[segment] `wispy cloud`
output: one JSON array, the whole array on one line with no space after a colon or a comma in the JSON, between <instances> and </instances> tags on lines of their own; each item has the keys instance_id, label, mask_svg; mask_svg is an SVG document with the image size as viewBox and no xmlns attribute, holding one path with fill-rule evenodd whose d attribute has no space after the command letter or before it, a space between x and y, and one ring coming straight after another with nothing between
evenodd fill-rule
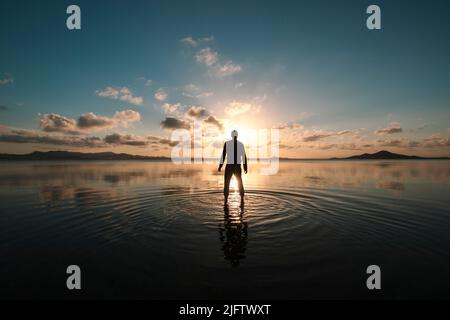
<instances>
[{"instance_id":1,"label":"wispy cloud","mask_svg":"<svg viewBox=\"0 0 450 320\"><path fill-rule=\"evenodd\" d=\"M380 135L385 135L399 133L403 132L403 130L399 123L391 123L389 127L379 129L374 132L375 134Z\"/></svg>"},{"instance_id":2,"label":"wispy cloud","mask_svg":"<svg viewBox=\"0 0 450 320\"><path fill-rule=\"evenodd\" d=\"M186 45L195 47L196 46L198 45L198 42L191 37L189 36L190 37L186 37L180 40L180 42Z\"/></svg>"},{"instance_id":3,"label":"wispy cloud","mask_svg":"<svg viewBox=\"0 0 450 320\"><path fill-rule=\"evenodd\" d=\"M364 146L358 145L354 143L323 143L325 144L320 144L312 146L314 148L312 149L323 150L329 150L333 149L338 150L350 150L354 151L363 149L369 147L373 146L371 145L366 145Z\"/></svg>"},{"instance_id":4,"label":"wispy cloud","mask_svg":"<svg viewBox=\"0 0 450 320\"><path fill-rule=\"evenodd\" d=\"M424 146L430 148L435 148L450 147L450 139L441 137L439 134L436 134L424 139Z\"/></svg>"},{"instance_id":5,"label":"wispy cloud","mask_svg":"<svg viewBox=\"0 0 450 320\"><path fill-rule=\"evenodd\" d=\"M303 139L302 137L303 142L313 142L328 138L335 137L343 136L349 134L355 133L354 131L350 130L343 130L335 132L333 131L311 130L313 131L307 131L303 132Z\"/></svg>"},{"instance_id":6,"label":"wispy cloud","mask_svg":"<svg viewBox=\"0 0 450 320\"><path fill-rule=\"evenodd\" d=\"M224 111L227 115L232 116L237 116L246 113L250 111L253 113L259 113L261 109L261 105L259 102L263 101L258 97L258 98L255 98L248 102L246 101L237 101L235 100L231 102L225 107Z\"/></svg>"},{"instance_id":7,"label":"wispy cloud","mask_svg":"<svg viewBox=\"0 0 450 320\"><path fill-rule=\"evenodd\" d=\"M176 114L179 112L181 105L180 103L172 104L168 103L164 103L162 106L163 112L167 115L171 115Z\"/></svg>"},{"instance_id":8,"label":"wispy cloud","mask_svg":"<svg viewBox=\"0 0 450 320\"><path fill-rule=\"evenodd\" d=\"M198 62L203 64L208 67L212 66L219 60L218 53L214 51L210 48L204 48L197 53L195 57Z\"/></svg>"},{"instance_id":9,"label":"wispy cloud","mask_svg":"<svg viewBox=\"0 0 450 320\"><path fill-rule=\"evenodd\" d=\"M0 85L5 85L12 84L14 83L14 79L11 74L7 73L5 73L3 77L4 78L0 78Z\"/></svg>"},{"instance_id":10,"label":"wispy cloud","mask_svg":"<svg viewBox=\"0 0 450 320\"><path fill-rule=\"evenodd\" d=\"M405 145L405 141L402 139L392 139L388 140L378 140L376 141L379 147L401 147Z\"/></svg>"},{"instance_id":11,"label":"wispy cloud","mask_svg":"<svg viewBox=\"0 0 450 320\"><path fill-rule=\"evenodd\" d=\"M315 134L308 135L303 137L303 141L306 142L313 142L326 138L333 136L333 134L331 133L313 133Z\"/></svg>"},{"instance_id":12,"label":"wispy cloud","mask_svg":"<svg viewBox=\"0 0 450 320\"><path fill-rule=\"evenodd\" d=\"M208 68L208 72L209 74L218 78L222 78L227 77L233 75L242 71L242 67L238 64L230 60L224 62L219 56L218 52L215 51L208 47L200 50L195 56L196 60L204 65Z\"/></svg>"},{"instance_id":13,"label":"wispy cloud","mask_svg":"<svg viewBox=\"0 0 450 320\"><path fill-rule=\"evenodd\" d=\"M195 47L196 47L204 43L214 40L214 38L213 36L200 38L194 39L191 35L180 40L180 42L188 46Z\"/></svg>"},{"instance_id":14,"label":"wispy cloud","mask_svg":"<svg viewBox=\"0 0 450 320\"><path fill-rule=\"evenodd\" d=\"M189 84L185 86L184 86L182 94L187 97L194 98L205 98L209 97L213 95L213 92L208 91L204 91L199 87L193 84Z\"/></svg>"},{"instance_id":15,"label":"wispy cloud","mask_svg":"<svg viewBox=\"0 0 450 320\"><path fill-rule=\"evenodd\" d=\"M119 88L115 88L111 86L109 86L104 89L95 91L97 92L95 93L100 97L110 98L110 99L123 101L131 104L138 105L142 105L144 101L143 97L133 95L132 91L129 88L125 87Z\"/></svg>"},{"instance_id":16,"label":"wispy cloud","mask_svg":"<svg viewBox=\"0 0 450 320\"><path fill-rule=\"evenodd\" d=\"M247 103L236 101L232 101L224 110L226 114L232 116L236 116L247 112L251 110L252 106L252 104L251 103Z\"/></svg>"},{"instance_id":17,"label":"wispy cloud","mask_svg":"<svg viewBox=\"0 0 450 320\"><path fill-rule=\"evenodd\" d=\"M217 64L210 69L210 72L214 75L219 78L227 77L233 75L242 71L242 67L238 64L237 64L230 60L223 64Z\"/></svg>"},{"instance_id":18,"label":"wispy cloud","mask_svg":"<svg viewBox=\"0 0 450 320\"><path fill-rule=\"evenodd\" d=\"M157 90L154 95L154 98L159 101L165 101L168 97L168 93L162 88L161 88Z\"/></svg>"},{"instance_id":19,"label":"wispy cloud","mask_svg":"<svg viewBox=\"0 0 450 320\"><path fill-rule=\"evenodd\" d=\"M288 129L295 130L299 129L303 129L305 127L301 124L297 123L279 123L278 125L274 126L274 129L283 130Z\"/></svg>"}]
</instances>

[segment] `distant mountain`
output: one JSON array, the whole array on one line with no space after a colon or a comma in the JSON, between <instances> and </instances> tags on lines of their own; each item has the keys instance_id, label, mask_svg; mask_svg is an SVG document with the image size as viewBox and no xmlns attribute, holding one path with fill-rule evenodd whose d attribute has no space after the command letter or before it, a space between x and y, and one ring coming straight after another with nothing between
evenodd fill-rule
<instances>
[{"instance_id":1,"label":"distant mountain","mask_svg":"<svg viewBox=\"0 0 450 320\"><path fill-rule=\"evenodd\" d=\"M403 159L407 160L408 159L414 160L415 159L419 160L421 159L426 160L430 160L434 159L438 160L450 160L450 158L446 157L429 157L431 158L426 157L412 156L394 153L384 150L377 152L372 154L366 153L343 158L337 158L337 157L325 159L323 158L310 158L306 159L306 158L302 159L296 158L280 158L280 160L290 161L303 160L322 160L320 161L327 160L390 160L399 159L399 160Z\"/></svg>"},{"instance_id":2,"label":"distant mountain","mask_svg":"<svg viewBox=\"0 0 450 320\"><path fill-rule=\"evenodd\" d=\"M146 156L132 155L124 153L117 154L112 152L92 153L87 153L64 151L52 151L44 152L37 151L27 154L0 154L0 160L168 160L171 158L163 157L152 157Z\"/></svg>"},{"instance_id":3,"label":"distant mountain","mask_svg":"<svg viewBox=\"0 0 450 320\"><path fill-rule=\"evenodd\" d=\"M134 155L123 153L104 152L98 153L88 153L64 151L52 151L44 152L37 151L27 154L0 154L0 160L24 160L33 161L40 160L44 161L59 160L135 160L158 161L170 161L170 158L166 157L158 157ZM378 160L399 159L450 159L445 157L439 158L426 158L415 156L411 156L393 153L384 150L371 154L366 153L359 155L352 156L345 158L332 158L327 160ZM280 161L312 160L325 160L327 159L306 159L284 158L279 158ZM218 159L209 159L213 161Z\"/></svg>"},{"instance_id":4,"label":"distant mountain","mask_svg":"<svg viewBox=\"0 0 450 320\"><path fill-rule=\"evenodd\" d=\"M342 159L347 160L378 160L399 159L428 159L426 158L421 158L423 157L405 155L393 153L385 150L383 150L378 152L370 154L369 153L365 153L360 155L351 156L346 158L342 158Z\"/></svg>"}]
</instances>

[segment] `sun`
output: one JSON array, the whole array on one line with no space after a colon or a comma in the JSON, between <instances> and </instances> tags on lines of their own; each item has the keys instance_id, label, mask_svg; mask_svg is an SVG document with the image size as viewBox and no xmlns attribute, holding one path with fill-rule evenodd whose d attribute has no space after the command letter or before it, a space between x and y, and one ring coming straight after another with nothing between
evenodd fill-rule
<instances>
[{"instance_id":1,"label":"sun","mask_svg":"<svg viewBox=\"0 0 450 320\"><path fill-rule=\"evenodd\" d=\"M237 179L233 176L230 182L230 191L231 189L233 193L237 193L238 191L238 186Z\"/></svg>"},{"instance_id":2,"label":"sun","mask_svg":"<svg viewBox=\"0 0 450 320\"><path fill-rule=\"evenodd\" d=\"M246 124L230 122L225 125L224 133L222 135L223 140L227 140L231 139L231 131L233 130L237 130L238 132L238 139L245 145L253 145L253 146L257 145L258 141L258 130L252 126L248 124Z\"/></svg>"}]
</instances>

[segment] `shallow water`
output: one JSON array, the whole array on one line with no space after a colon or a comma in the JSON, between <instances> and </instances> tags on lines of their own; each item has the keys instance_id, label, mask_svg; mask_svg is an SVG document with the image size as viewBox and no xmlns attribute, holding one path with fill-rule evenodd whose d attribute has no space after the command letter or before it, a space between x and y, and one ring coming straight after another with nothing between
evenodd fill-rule
<instances>
[{"instance_id":1,"label":"shallow water","mask_svg":"<svg viewBox=\"0 0 450 320\"><path fill-rule=\"evenodd\" d=\"M243 179L246 189L245 204L241 207L238 193L231 193L228 209L223 206L222 177L212 165L191 165L177 166L167 162L124 162L46 162L0 163L0 208L1 298L229 298L393 298L450 297L450 161L297 161L281 162L279 174L272 176L262 176L255 165ZM82 272L82 292L66 290L66 267L72 264L80 265ZM380 265L382 273L382 290L374 292L366 289L366 267L372 264Z\"/></svg>"}]
</instances>

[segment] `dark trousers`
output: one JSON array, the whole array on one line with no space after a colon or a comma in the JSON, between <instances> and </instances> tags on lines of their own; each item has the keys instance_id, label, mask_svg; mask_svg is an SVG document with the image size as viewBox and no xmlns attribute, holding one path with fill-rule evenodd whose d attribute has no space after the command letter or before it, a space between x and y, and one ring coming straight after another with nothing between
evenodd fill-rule
<instances>
[{"instance_id":1,"label":"dark trousers","mask_svg":"<svg viewBox=\"0 0 450 320\"><path fill-rule=\"evenodd\" d=\"M244 189L241 176L242 172L241 167L240 165L228 164L226 166L224 178L224 195L226 199L227 197L228 199L230 182L233 175L236 177L238 184L240 196L243 197L244 195Z\"/></svg>"}]
</instances>

